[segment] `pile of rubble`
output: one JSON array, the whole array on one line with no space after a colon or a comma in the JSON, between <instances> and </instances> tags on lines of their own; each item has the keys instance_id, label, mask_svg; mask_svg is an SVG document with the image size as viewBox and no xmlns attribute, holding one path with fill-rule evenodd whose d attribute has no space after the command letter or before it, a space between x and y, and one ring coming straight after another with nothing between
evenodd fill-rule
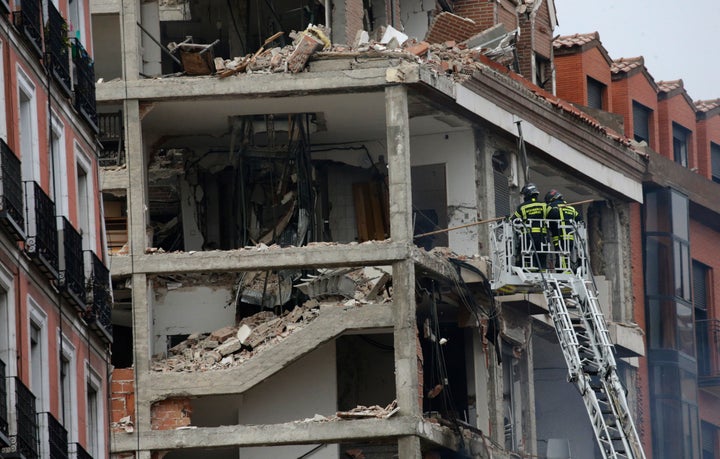
<instances>
[{"instance_id":1,"label":"pile of rubble","mask_svg":"<svg viewBox=\"0 0 720 459\"><path fill-rule=\"evenodd\" d=\"M451 75L458 79L462 79L480 67L483 57L485 62L490 58L504 66L511 63L515 37L511 34L501 35L505 32L500 30L500 38L507 38L503 41L497 40L498 32L494 30L490 31L492 42L487 42L487 31L460 42L450 40L434 43L411 38L390 26L382 28L377 38L371 38L367 32L363 31L358 32L353 45L332 44L328 38L330 32L323 26L310 25L306 30L299 32L292 31L289 35L293 40L292 44L281 47L264 48L281 36L281 31L269 38L255 53L228 59L216 56L207 70L207 74L213 73L210 67L214 66L214 74L221 79L240 73L297 73L304 70L309 60L341 58L369 58L376 57L399 58L429 65L440 73ZM195 74L191 70L186 68L186 74ZM492 43L491 47L483 47L488 43Z\"/></svg>"},{"instance_id":2,"label":"pile of rubble","mask_svg":"<svg viewBox=\"0 0 720 459\"><path fill-rule=\"evenodd\" d=\"M360 268L343 268L323 270L318 274L301 278L299 284L282 286L285 282L275 273L252 273L244 279L238 289L238 296L244 303L267 305L284 304L290 297L291 290L299 289L307 299L303 304L279 316L268 310L264 310L241 320L237 325L227 326L209 333L196 333L168 350L167 357L160 355L153 359L152 370L164 372L190 372L229 368L243 363L264 349L280 342L318 317L323 307L335 307L354 308L370 303L381 303L390 301L390 275L381 268L364 267Z\"/></svg>"}]
</instances>

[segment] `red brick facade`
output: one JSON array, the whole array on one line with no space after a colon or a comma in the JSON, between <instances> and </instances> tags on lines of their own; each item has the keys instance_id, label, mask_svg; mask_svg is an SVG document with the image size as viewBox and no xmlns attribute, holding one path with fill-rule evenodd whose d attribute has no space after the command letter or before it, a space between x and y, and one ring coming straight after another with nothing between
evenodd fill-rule
<instances>
[{"instance_id":1,"label":"red brick facade","mask_svg":"<svg viewBox=\"0 0 720 459\"><path fill-rule=\"evenodd\" d=\"M131 367L130 368L114 369L111 378L111 416L112 430L115 432L124 430L123 426L116 425L125 417L129 417L131 423L135 424L135 401L134 378L134 371Z\"/></svg>"},{"instance_id":2,"label":"red brick facade","mask_svg":"<svg viewBox=\"0 0 720 459\"><path fill-rule=\"evenodd\" d=\"M698 162L697 158L696 139L696 116L694 106L689 99L684 89L673 91L666 96L661 95L658 102L659 114L658 127L659 125L659 148L658 152L669 159L674 160L673 151L673 123L677 123L684 128L690 131L688 142L688 162L687 167L691 169L697 167Z\"/></svg>"},{"instance_id":3,"label":"red brick facade","mask_svg":"<svg viewBox=\"0 0 720 459\"><path fill-rule=\"evenodd\" d=\"M720 110L716 108L706 113L702 112L698 113L697 128L697 163L698 173L707 178L712 180L711 143L720 146Z\"/></svg>"},{"instance_id":4,"label":"red brick facade","mask_svg":"<svg viewBox=\"0 0 720 459\"><path fill-rule=\"evenodd\" d=\"M151 430L173 430L181 427L185 427L191 425L191 420L192 408L189 398L173 398L154 403L151 408Z\"/></svg>"},{"instance_id":5,"label":"red brick facade","mask_svg":"<svg viewBox=\"0 0 720 459\"><path fill-rule=\"evenodd\" d=\"M657 151L659 147L658 126L658 112L657 91L654 82L649 80L645 72L639 71L632 74L624 74L614 77L612 84L612 92L613 102L611 106L611 111L624 117L625 136L629 138L633 138L634 129L633 108L633 102L636 102L651 110L649 126L650 139L648 143L650 148Z\"/></svg>"}]
</instances>

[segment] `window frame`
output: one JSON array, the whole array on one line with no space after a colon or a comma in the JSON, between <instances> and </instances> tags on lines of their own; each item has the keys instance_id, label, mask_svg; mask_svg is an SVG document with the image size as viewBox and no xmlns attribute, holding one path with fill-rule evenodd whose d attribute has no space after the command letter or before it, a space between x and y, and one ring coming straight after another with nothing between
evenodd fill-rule
<instances>
[{"instance_id":1,"label":"window frame","mask_svg":"<svg viewBox=\"0 0 720 459\"><path fill-rule=\"evenodd\" d=\"M684 167L690 167L689 160L690 153L689 150L690 139L692 131L681 125L673 121L672 127L673 161Z\"/></svg>"},{"instance_id":2,"label":"window frame","mask_svg":"<svg viewBox=\"0 0 720 459\"><path fill-rule=\"evenodd\" d=\"M78 433L77 366L76 349L68 337L58 328L57 330L58 342L61 343L61 351L59 354L58 377L58 387L60 406L59 417L68 434L68 443L73 443L78 441ZM64 387L62 374L63 358L68 362L68 387ZM65 396L70 395L70 400ZM69 419L66 419L66 414Z\"/></svg>"},{"instance_id":3,"label":"window frame","mask_svg":"<svg viewBox=\"0 0 720 459\"><path fill-rule=\"evenodd\" d=\"M18 117L19 137L22 181L30 181L41 182L40 164L38 112L36 92L36 86L18 63L17 68L17 75ZM30 136L28 145L30 152L25 151L23 147L23 140L25 137L23 134L23 97L28 100L28 105L30 110L29 123Z\"/></svg>"},{"instance_id":4,"label":"window frame","mask_svg":"<svg viewBox=\"0 0 720 459\"><path fill-rule=\"evenodd\" d=\"M713 182L720 183L720 144L710 141L711 172L711 178Z\"/></svg>"},{"instance_id":5,"label":"window frame","mask_svg":"<svg viewBox=\"0 0 720 459\"><path fill-rule=\"evenodd\" d=\"M607 89L607 85L589 76L586 77L587 95L587 99L586 103L589 108L594 108L600 110L605 110ZM600 106L596 106L593 99L590 94L598 96ZM599 91L599 94L596 93Z\"/></svg>"},{"instance_id":6,"label":"window frame","mask_svg":"<svg viewBox=\"0 0 720 459\"><path fill-rule=\"evenodd\" d=\"M51 141L50 164L51 172L49 175L50 182L49 193L55 204L56 216L69 218L69 198L67 178L68 176L65 125L55 113L51 114ZM62 229L62 221L58 218L58 229ZM57 142L58 151L54 148ZM59 191L57 188L59 184Z\"/></svg>"},{"instance_id":7,"label":"window frame","mask_svg":"<svg viewBox=\"0 0 720 459\"><path fill-rule=\"evenodd\" d=\"M86 427L87 425L85 448L88 453L93 457L105 457L105 425L104 412L102 408L102 402L104 398L102 387L102 379L99 374L95 372L91 366L89 361L85 359L85 379ZM94 426L92 425L90 413L91 407L92 409L89 388L92 388L95 394L94 400L95 416ZM97 443L90 443L91 438L97 438ZM91 428L94 428L95 435L91 435Z\"/></svg>"},{"instance_id":8,"label":"window frame","mask_svg":"<svg viewBox=\"0 0 720 459\"><path fill-rule=\"evenodd\" d=\"M83 242L83 250L89 250L96 251L95 245L97 240L95 224L95 210L93 198L95 195L93 170L91 161L77 141L75 143L75 172L76 184L75 188L76 196L77 228L82 234ZM84 195L87 199L86 220L88 221L83 222L83 215L81 211L82 202L81 201L81 192L80 173L81 169L86 177ZM85 228L84 224L88 225Z\"/></svg>"},{"instance_id":9,"label":"window frame","mask_svg":"<svg viewBox=\"0 0 720 459\"><path fill-rule=\"evenodd\" d=\"M645 141L648 146L650 146L651 130L651 121L653 113L653 110L646 106L634 100L632 102L633 130L633 137L636 142L640 142ZM638 124L642 124L646 130L647 138L643 138L638 132ZM638 123L638 113L642 113L646 119L639 121L644 121L644 123Z\"/></svg>"}]
</instances>

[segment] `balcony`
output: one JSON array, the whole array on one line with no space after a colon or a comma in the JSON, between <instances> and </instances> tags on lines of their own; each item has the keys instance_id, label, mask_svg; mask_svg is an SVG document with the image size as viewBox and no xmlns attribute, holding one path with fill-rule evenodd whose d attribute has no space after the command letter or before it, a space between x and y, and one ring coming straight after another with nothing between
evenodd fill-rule
<instances>
[{"instance_id":1,"label":"balcony","mask_svg":"<svg viewBox=\"0 0 720 459\"><path fill-rule=\"evenodd\" d=\"M13 17L15 26L22 31L25 37L33 50L37 53L38 57L42 56L42 50L43 46L42 39L42 3L37 0L23 0L20 4L20 10L13 12Z\"/></svg>"},{"instance_id":2,"label":"balcony","mask_svg":"<svg viewBox=\"0 0 720 459\"><path fill-rule=\"evenodd\" d=\"M52 2L48 2L48 19L46 25L46 52L47 60L46 64L51 71L54 77L62 89L66 96L70 97L72 86L70 72L70 63L69 42L67 37L68 29L67 23Z\"/></svg>"},{"instance_id":3,"label":"balcony","mask_svg":"<svg viewBox=\"0 0 720 459\"><path fill-rule=\"evenodd\" d=\"M31 391L25 386L19 378L15 377L14 379L16 390L17 432L16 443L16 452L21 454L24 459L39 459L38 442L38 432L37 417L35 405L35 397Z\"/></svg>"},{"instance_id":4,"label":"balcony","mask_svg":"<svg viewBox=\"0 0 720 459\"><path fill-rule=\"evenodd\" d=\"M53 282L58 282L58 233L55 218L55 207L53 202L36 182L25 182L25 195L28 212L27 223L27 238L25 250L33 261L47 276Z\"/></svg>"},{"instance_id":5,"label":"balcony","mask_svg":"<svg viewBox=\"0 0 720 459\"><path fill-rule=\"evenodd\" d=\"M25 221L23 209L23 200L21 174L21 164L19 159L2 139L0 139L0 221L8 232L18 241L25 239Z\"/></svg>"},{"instance_id":6,"label":"balcony","mask_svg":"<svg viewBox=\"0 0 720 459\"><path fill-rule=\"evenodd\" d=\"M99 163L101 167L107 167L120 166L124 164L124 136L122 111L110 113L98 113L99 140L102 146L99 156Z\"/></svg>"},{"instance_id":7,"label":"balcony","mask_svg":"<svg viewBox=\"0 0 720 459\"><path fill-rule=\"evenodd\" d=\"M95 82L93 62L79 40L74 38L72 48L72 56L74 67L74 85L75 99L74 104L76 109L86 120L94 131L98 133L98 121L96 109L95 88Z\"/></svg>"},{"instance_id":8,"label":"balcony","mask_svg":"<svg viewBox=\"0 0 720 459\"><path fill-rule=\"evenodd\" d=\"M10 446L9 431L9 415L7 403L7 397L8 395L7 390L5 364L1 359L0 361L0 448L2 448Z\"/></svg>"},{"instance_id":9,"label":"balcony","mask_svg":"<svg viewBox=\"0 0 720 459\"><path fill-rule=\"evenodd\" d=\"M68 436L67 431L57 419L48 412L39 414L41 428L47 429L48 449L49 455L49 459L69 459Z\"/></svg>"},{"instance_id":10,"label":"balcony","mask_svg":"<svg viewBox=\"0 0 720 459\"><path fill-rule=\"evenodd\" d=\"M110 343L112 342L112 327L111 318L112 300L110 286L110 276L109 271L93 251L85 251L85 259L90 271L87 281L87 300L88 308L85 317L91 328L95 330L103 341Z\"/></svg>"},{"instance_id":11,"label":"balcony","mask_svg":"<svg viewBox=\"0 0 720 459\"><path fill-rule=\"evenodd\" d=\"M79 233L65 217L58 217L61 223L60 230L58 235L59 241L59 275L58 286L63 296L71 302L80 313L84 313L86 308L86 297L82 237Z\"/></svg>"}]
</instances>

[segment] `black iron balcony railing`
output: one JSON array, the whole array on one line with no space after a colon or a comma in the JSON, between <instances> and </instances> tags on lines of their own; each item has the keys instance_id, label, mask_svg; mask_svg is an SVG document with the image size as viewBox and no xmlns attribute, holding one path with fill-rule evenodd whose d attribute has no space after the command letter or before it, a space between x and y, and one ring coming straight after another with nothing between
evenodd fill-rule
<instances>
[{"instance_id":1,"label":"black iron balcony railing","mask_svg":"<svg viewBox=\"0 0 720 459\"><path fill-rule=\"evenodd\" d=\"M93 459L92 455L89 454L80 444L76 443L75 442L74 447L75 451L74 451L76 459Z\"/></svg>"},{"instance_id":2,"label":"black iron balcony railing","mask_svg":"<svg viewBox=\"0 0 720 459\"><path fill-rule=\"evenodd\" d=\"M47 61L46 64L64 92L66 96L71 96L71 87L69 41L67 34L68 30L67 23L51 1L47 3L48 13L45 41Z\"/></svg>"},{"instance_id":3,"label":"black iron balcony railing","mask_svg":"<svg viewBox=\"0 0 720 459\"><path fill-rule=\"evenodd\" d=\"M48 437L47 435L49 446L49 459L69 459L68 436L67 431L57 419L49 413L43 413L39 416L42 416L46 422Z\"/></svg>"},{"instance_id":4,"label":"black iron balcony railing","mask_svg":"<svg viewBox=\"0 0 720 459\"><path fill-rule=\"evenodd\" d=\"M4 141L0 138L0 220L8 231L14 236L16 240L25 240L25 221L23 209L23 203L21 173L21 163L19 159Z\"/></svg>"},{"instance_id":5,"label":"black iron balcony railing","mask_svg":"<svg viewBox=\"0 0 720 459\"><path fill-rule=\"evenodd\" d=\"M109 271L93 251L86 251L86 262L89 266L90 274L87 280L87 295L88 309L86 315L86 319L92 328L97 331L102 340L112 343L112 325L111 318L112 302L110 278Z\"/></svg>"},{"instance_id":6,"label":"black iron balcony railing","mask_svg":"<svg viewBox=\"0 0 720 459\"><path fill-rule=\"evenodd\" d=\"M99 156L99 164L103 167L119 166L124 164L124 136L122 111L110 113L98 113L98 123L99 133L98 138L102 146Z\"/></svg>"},{"instance_id":7,"label":"black iron balcony railing","mask_svg":"<svg viewBox=\"0 0 720 459\"><path fill-rule=\"evenodd\" d=\"M22 30L29 43L38 56L42 56L42 6L42 2L38 0L23 0L20 4L20 10L13 13L15 26Z\"/></svg>"},{"instance_id":8,"label":"black iron balcony railing","mask_svg":"<svg viewBox=\"0 0 720 459\"><path fill-rule=\"evenodd\" d=\"M10 445L9 434L9 421L8 419L9 415L7 401L7 384L5 379L6 375L6 364L0 359L0 447L6 447Z\"/></svg>"},{"instance_id":9,"label":"black iron balcony railing","mask_svg":"<svg viewBox=\"0 0 720 459\"><path fill-rule=\"evenodd\" d=\"M27 231L26 252L47 276L52 282L58 282L58 234L55 217L55 204L36 182L25 182L25 191L27 214Z\"/></svg>"},{"instance_id":10,"label":"black iron balcony railing","mask_svg":"<svg viewBox=\"0 0 720 459\"><path fill-rule=\"evenodd\" d=\"M19 378L14 377L16 392L17 429L16 446L17 452L23 455L25 459L39 459L38 430L37 417L35 403L36 399L32 392L25 386Z\"/></svg>"},{"instance_id":11,"label":"black iron balcony railing","mask_svg":"<svg viewBox=\"0 0 720 459\"><path fill-rule=\"evenodd\" d=\"M84 313L86 306L85 275L82 241L82 237L79 232L75 229L68 219L64 217L58 217L61 223L59 234L59 275L58 286L64 297L68 299L76 308L79 312Z\"/></svg>"},{"instance_id":12,"label":"black iron balcony railing","mask_svg":"<svg viewBox=\"0 0 720 459\"><path fill-rule=\"evenodd\" d=\"M715 385L720 386L720 319L710 319L708 320L699 320L695 321L696 331L697 359L698 369L698 376L701 381L705 380L705 386L709 385Z\"/></svg>"},{"instance_id":13,"label":"black iron balcony railing","mask_svg":"<svg viewBox=\"0 0 720 459\"><path fill-rule=\"evenodd\" d=\"M82 115L94 130L98 132L98 124L96 108L94 67L93 61L78 39L73 39L72 52L74 67L74 77L75 107Z\"/></svg>"}]
</instances>

